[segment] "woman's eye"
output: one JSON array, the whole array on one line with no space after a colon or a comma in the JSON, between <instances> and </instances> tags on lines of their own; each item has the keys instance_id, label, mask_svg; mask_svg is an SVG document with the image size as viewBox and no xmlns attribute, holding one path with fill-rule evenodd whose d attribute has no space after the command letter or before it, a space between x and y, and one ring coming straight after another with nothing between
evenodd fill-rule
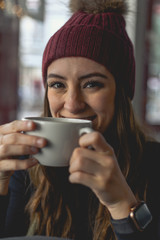
<instances>
[{"instance_id":1,"label":"woman's eye","mask_svg":"<svg viewBox=\"0 0 160 240\"><path fill-rule=\"evenodd\" d=\"M63 83L59 82L51 82L53 83L49 83L48 86L51 88L59 89L60 88L64 88L65 87Z\"/></svg>"},{"instance_id":2,"label":"woman's eye","mask_svg":"<svg viewBox=\"0 0 160 240\"><path fill-rule=\"evenodd\" d=\"M105 85L103 83L96 81L88 81L90 82L86 82L83 87L84 88L97 88L95 87L100 88L101 88Z\"/></svg>"}]
</instances>

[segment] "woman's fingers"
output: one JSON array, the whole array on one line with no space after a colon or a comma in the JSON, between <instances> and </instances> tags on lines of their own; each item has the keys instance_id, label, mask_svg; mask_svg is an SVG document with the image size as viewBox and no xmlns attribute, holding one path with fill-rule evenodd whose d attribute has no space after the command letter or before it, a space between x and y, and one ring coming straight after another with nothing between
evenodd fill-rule
<instances>
[{"instance_id":1,"label":"woman's fingers","mask_svg":"<svg viewBox=\"0 0 160 240\"><path fill-rule=\"evenodd\" d=\"M28 134L23 134L21 130L26 131L34 130L36 126L34 122L28 121L16 121L0 126L0 159L7 158L11 156L23 155L34 154L38 152L40 148L44 147L47 143L46 139L35 136L27 135Z\"/></svg>"},{"instance_id":2,"label":"woman's fingers","mask_svg":"<svg viewBox=\"0 0 160 240\"><path fill-rule=\"evenodd\" d=\"M45 146L46 144L46 139L35 136L33 136L21 133L9 133L11 134L4 135L0 135L0 144L3 145L8 145L6 144L10 145L13 144L13 145L17 144L21 144L21 145L23 144L32 146L40 148Z\"/></svg>"},{"instance_id":3,"label":"woman's fingers","mask_svg":"<svg viewBox=\"0 0 160 240\"><path fill-rule=\"evenodd\" d=\"M93 133L86 134L81 137L79 141L80 147L74 150L70 160L70 166L69 170L71 174L72 174L76 172L81 172L95 176L97 176L98 179L103 178L107 175L107 172L112 172L113 168L117 167L117 161L114 152L112 148L105 140L101 134L97 132L91 132ZM95 150L94 151L87 148L88 146L92 146Z\"/></svg>"},{"instance_id":4,"label":"woman's fingers","mask_svg":"<svg viewBox=\"0 0 160 240\"><path fill-rule=\"evenodd\" d=\"M0 126L0 194L4 195L7 194L8 190L9 179L15 170L22 170L27 169L33 166L39 162L36 159L30 158L22 160L18 159L18 156L23 155L31 155L36 153L40 150L38 149L46 145L46 140L39 137L34 136L30 136L26 134L21 133L23 132L27 132L36 129L36 125L34 122L30 121L25 121L17 120L10 123L5 124Z\"/></svg>"},{"instance_id":5,"label":"woman's fingers","mask_svg":"<svg viewBox=\"0 0 160 240\"><path fill-rule=\"evenodd\" d=\"M94 175L96 169L96 171L98 171L99 165L96 161L93 160L94 154L88 152L91 151L91 150L79 148L76 148L72 156L70 163L70 167L69 169L70 173L72 173L76 171L80 171L85 172L89 174ZM75 158L76 160L76 161L74 160Z\"/></svg>"},{"instance_id":6,"label":"woman's fingers","mask_svg":"<svg viewBox=\"0 0 160 240\"><path fill-rule=\"evenodd\" d=\"M70 181L73 182L77 183L78 182L88 186L88 187L95 188L104 189L105 186L108 181L112 178L113 178L112 174L113 170L117 164L109 154L108 156L108 152L98 152L83 148L76 148L72 155L70 162L69 173L70 171ZM84 181L83 176L86 180Z\"/></svg>"},{"instance_id":7,"label":"woman's fingers","mask_svg":"<svg viewBox=\"0 0 160 240\"><path fill-rule=\"evenodd\" d=\"M22 159L24 160L16 159L8 159L0 160L0 171L3 172L11 171L20 170L24 170L29 168L37 164L39 162L34 158L30 158L28 159Z\"/></svg>"},{"instance_id":8,"label":"woman's fingers","mask_svg":"<svg viewBox=\"0 0 160 240\"><path fill-rule=\"evenodd\" d=\"M83 135L80 139L79 142L80 147L75 149L72 155L70 162L70 167L69 169L70 173L69 180L71 183L75 183L82 184L90 188L95 194L99 200L103 205L107 206L112 216L117 216L117 213L122 206L124 207L126 211L122 216L123 217L128 215L128 207L130 203L135 201L135 198L124 177L121 171L116 158L113 148L108 144L100 133L95 132ZM93 150L88 149L88 146L91 146L95 149Z\"/></svg>"},{"instance_id":9,"label":"woman's fingers","mask_svg":"<svg viewBox=\"0 0 160 240\"><path fill-rule=\"evenodd\" d=\"M36 128L36 124L34 122L30 121L15 120L15 121L5 124L0 126L0 134L3 135L15 132L28 131L34 130Z\"/></svg>"},{"instance_id":10,"label":"woman's fingers","mask_svg":"<svg viewBox=\"0 0 160 240\"><path fill-rule=\"evenodd\" d=\"M103 204L108 204L113 201L118 201L124 198L126 191L125 189L128 188L123 176L118 165L115 155L111 155L111 151L109 150L105 152L98 152L84 148L76 148L71 158L69 172L70 172L69 181L72 183L77 183L82 184L92 189L92 190ZM121 191L118 190L121 189Z\"/></svg>"},{"instance_id":11,"label":"woman's fingers","mask_svg":"<svg viewBox=\"0 0 160 240\"><path fill-rule=\"evenodd\" d=\"M105 191L109 191L111 188L111 184L113 187L113 182L117 185L117 179L122 178L121 173L117 161L116 157L112 148L105 140L101 134L97 132L93 132L82 136L79 141L80 147L75 149L72 155L70 162L70 169L69 167L70 175L69 180L74 183L80 183L85 185L91 188L95 192L97 192L97 196ZM88 146L92 146L95 150L94 151L87 148Z\"/></svg>"},{"instance_id":12,"label":"woman's fingers","mask_svg":"<svg viewBox=\"0 0 160 240\"><path fill-rule=\"evenodd\" d=\"M88 172L88 173L93 175L98 172L102 172L101 165L104 167L106 166L105 155L104 153L99 153L95 151L83 148L76 148L73 153L70 162L70 166L69 170L70 172L79 171L83 171Z\"/></svg>"},{"instance_id":13,"label":"woman's fingers","mask_svg":"<svg viewBox=\"0 0 160 240\"><path fill-rule=\"evenodd\" d=\"M20 133L10 133L12 134L2 135L0 137L0 143L1 141L0 148L0 159L8 158L10 156L28 155L36 154L39 150L39 148L43 148L46 144L47 143L46 139L34 136L24 134Z\"/></svg>"},{"instance_id":14,"label":"woman's fingers","mask_svg":"<svg viewBox=\"0 0 160 240\"><path fill-rule=\"evenodd\" d=\"M88 146L92 146L95 151L100 152L112 151L112 147L108 144L104 138L99 132L95 131L94 132L82 135L79 140L79 145L82 147L87 148Z\"/></svg>"},{"instance_id":15,"label":"woman's fingers","mask_svg":"<svg viewBox=\"0 0 160 240\"><path fill-rule=\"evenodd\" d=\"M46 139L35 136L33 136L21 133L24 132L31 131L36 129L36 125L34 122L30 121L15 120L13 122L6 124L0 126L0 145L9 145L14 144L12 145L19 144L29 145L31 146L38 147L40 148L45 146L47 142Z\"/></svg>"},{"instance_id":16,"label":"woman's fingers","mask_svg":"<svg viewBox=\"0 0 160 240\"><path fill-rule=\"evenodd\" d=\"M77 148L73 154L71 161L71 163L69 169L70 174L69 179L70 182L75 183L79 183L91 188L94 186L95 187L97 186L97 182L98 172L101 173L101 167L99 163L94 160L93 161L92 155L86 153L89 151L91 152L92 150Z\"/></svg>"},{"instance_id":17,"label":"woman's fingers","mask_svg":"<svg viewBox=\"0 0 160 240\"><path fill-rule=\"evenodd\" d=\"M34 147L25 145L0 145L0 159L4 159L8 157L9 156L15 156L26 155L30 155L38 153L39 149L39 148Z\"/></svg>"},{"instance_id":18,"label":"woman's fingers","mask_svg":"<svg viewBox=\"0 0 160 240\"><path fill-rule=\"evenodd\" d=\"M92 189L93 184L94 186L97 185L97 180L95 179L96 177L92 175L85 172L80 171L76 172L78 171L74 172L69 176L69 180L71 183L75 183L79 184L77 183L83 184L83 185L88 187Z\"/></svg>"}]
</instances>

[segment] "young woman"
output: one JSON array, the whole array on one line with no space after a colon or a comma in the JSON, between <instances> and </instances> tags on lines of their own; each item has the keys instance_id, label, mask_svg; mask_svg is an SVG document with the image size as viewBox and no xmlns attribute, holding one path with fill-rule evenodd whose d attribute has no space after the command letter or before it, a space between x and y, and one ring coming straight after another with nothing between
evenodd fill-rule
<instances>
[{"instance_id":1,"label":"young woman","mask_svg":"<svg viewBox=\"0 0 160 240\"><path fill-rule=\"evenodd\" d=\"M0 126L0 227L2 236L20 236L24 235L53 236L80 240L104 240L159 239L160 207L159 208L160 194L156 186L160 179L159 174L158 161L160 154L160 144L146 137L135 120L131 102L134 96L135 76L135 65L133 47L125 29L125 21L123 15L127 10L125 1L118 0L90 1L70 0L70 7L74 13L64 26L50 38L44 51L42 67L44 84L46 89L44 109L43 115L56 118L69 118L88 119L92 120L94 132L82 136L79 140L79 147L74 150L71 157L69 167L55 168L40 166L36 159L24 157L27 155L31 155L47 145L47 141L38 137L25 135L21 131L29 131L37 128L33 122L16 121ZM87 147L92 145L92 149Z\"/></svg>"}]
</instances>

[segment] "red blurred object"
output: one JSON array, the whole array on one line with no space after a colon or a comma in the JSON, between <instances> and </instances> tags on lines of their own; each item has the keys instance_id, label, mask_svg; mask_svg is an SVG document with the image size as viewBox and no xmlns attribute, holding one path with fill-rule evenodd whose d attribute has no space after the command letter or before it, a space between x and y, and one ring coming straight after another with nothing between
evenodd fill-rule
<instances>
[{"instance_id":1,"label":"red blurred object","mask_svg":"<svg viewBox=\"0 0 160 240\"><path fill-rule=\"evenodd\" d=\"M18 107L18 92L19 64L18 56L19 34L19 19L14 17L9 17L5 15L0 10L0 124L1 124L12 121L12 120L16 119Z\"/></svg>"}]
</instances>

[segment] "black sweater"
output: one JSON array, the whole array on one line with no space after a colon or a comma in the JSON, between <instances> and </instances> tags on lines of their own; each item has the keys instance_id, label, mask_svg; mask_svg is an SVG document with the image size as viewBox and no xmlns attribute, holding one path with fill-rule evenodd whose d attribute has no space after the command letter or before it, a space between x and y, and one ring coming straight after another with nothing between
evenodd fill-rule
<instances>
[{"instance_id":1,"label":"black sweater","mask_svg":"<svg viewBox=\"0 0 160 240\"><path fill-rule=\"evenodd\" d=\"M146 174L148 181L148 186L147 197L148 201L147 204L152 214L153 218L151 224L147 227L145 231L139 232L134 229L130 229L129 225L129 220L128 218L116 221L112 221L113 227L115 231L118 240L143 240L141 239L150 240L160 240L160 169L159 165L160 161L160 143L148 143L143 157L143 172L140 174ZM29 177L27 171L16 171L11 178L9 189L9 194L6 196L0 196L0 238L4 237L25 236L27 232L28 226L28 218L24 210L25 206L29 199L33 189L29 187L30 182ZM84 237L82 240L89 240Z\"/></svg>"}]
</instances>

